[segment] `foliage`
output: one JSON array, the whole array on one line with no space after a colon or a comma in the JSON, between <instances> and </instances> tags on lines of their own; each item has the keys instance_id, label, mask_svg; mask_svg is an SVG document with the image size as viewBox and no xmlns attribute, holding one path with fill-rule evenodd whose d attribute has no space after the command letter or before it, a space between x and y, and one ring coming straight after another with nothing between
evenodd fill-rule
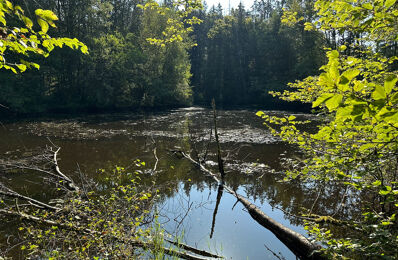
<instances>
[{"instance_id":1,"label":"foliage","mask_svg":"<svg viewBox=\"0 0 398 260\"><path fill-rule=\"evenodd\" d=\"M52 38L47 33L50 26L55 28L55 21L59 19L51 10L36 9L35 12L37 23L40 27L40 31L35 31L33 21L24 14L24 10L18 5L13 5L9 0L0 0L0 23L3 27L0 27L0 68L8 69L16 73L23 72L28 68L34 67L38 69L40 67L37 63L24 60L17 57L12 57L9 53L20 54L27 57L33 54L37 54L46 57L56 46L61 48L65 45L73 49L79 49L84 53L88 53L87 46L76 39L64 38Z\"/></svg>"},{"instance_id":2,"label":"foliage","mask_svg":"<svg viewBox=\"0 0 398 260\"><path fill-rule=\"evenodd\" d=\"M144 10L149 10L154 11L162 16L167 17L166 22L166 26L163 30L161 36L150 37L146 38L149 43L163 47L170 43L175 42L181 42L189 40L189 38L185 36L193 31L193 26L202 22L199 18L191 14L196 10L199 10L203 8L202 4L200 0L188 0L188 1L177 0L172 2L172 6L160 6L157 2L153 1L149 1L144 5L137 5ZM195 46L197 44L191 43L191 46ZM170 13L175 14L170 16Z\"/></svg>"},{"instance_id":3,"label":"foliage","mask_svg":"<svg viewBox=\"0 0 398 260\"><path fill-rule=\"evenodd\" d=\"M120 109L159 106L177 106L192 104L192 90L190 84L190 65L188 51L194 43L189 36L189 23L194 23L189 13L195 3L188 4L187 8L181 8L182 3L176 3L174 8L157 5L156 9L137 7L146 3L140 0L118 1L80 0L76 1L66 0L51 2L43 0L25 2L25 9L31 11L43 6L55 11L60 20L56 33L78 38L85 42L90 49L91 55L80 55L67 49L57 49L46 60L37 55L31 57L32 61L41 65L41 71L33 73L26 72L23 77L12 77L6 72L0 72L4 95L0 96L0 103L10 108L10 111L24 113L52 111L65 111L69 113L78 110ZM183 40L173 40L177 35L164 35L175 23L181 23L184 29L178 30L178 38ZM160 39L167 41L164 47L150 44L147 38ZM173 20L171 24L166 23Z\"/></svg>"},{"instance_id":4,"label":"foliage","mask_svg":"<svg viewBox=\"0 0 398 260\"><path fill-rule=\"evenodd\" d=\"M378 257L393 258L398 256L397 248L398 240L396 214L398 207L397 151L398 147L398 95L396 63L397 57L394 51L385 51L396 48L398 15L396 1L351 1L347 0L337 1L317 0L314 5L318 16L313 24L306 24L306 29L314 29L334 31L341 44L337 49L327 51L328 63L321 67L322 74L289 85L296 90L272 94L288 101L300 101L310 103L325 119L318 127L316 133L312 134L300 131L294 118L277 118L268 116L261 111L257 114L266 120L266 124L274 134L291 143L299 146L303 152L304 159L294 162L301 167L291 167L287 172L287 178L297 178L345 186L346 190L340 205L332 216L341 216L340 222L347 230L344 237L337 235L331 225L324 225L309 221L306 228L315 238L326 245L325 252L331 256L340 258L356 256L372 258ZM347 207L361 206L361 213L357 215L338 215ZM347 35L356 35L356 39L352 41ZM357 205L346 203L349 199ZM290 11L286 16L295 14Z\"/></svg>"},{"instance_id":5,"label":"foliage","mask_svg":"<svg viewBox=\"0 0 398 260\"><path fill-rule=\"evenodd\" d=\"M271 106L273 102L268 94L268 90L282 90L287 82L317 73L317 68L326 62L321 48L327 43L322 34L314 31L304 31L302 24L290 27L281 24L282 7L295 6L298 14L306 13L307 20L311 19L311 5L302 7L289 1L276 1L256 2L250 12L242 4L225 16L221 5L202 11L200 1L167 1L161 4L152 1L136 0L62 0L56 1L36 0L23 2L26 13L32 13L39 8L52 9L59 20L50 40L63 39L58 37L65 35L71 38L75 37L86 43L92 55L82 55L67 48L56 48L48 58L31 53L28 61L41 65L40 71L26 72L23 76L12 77L7 71L0 71L3 93L0 97L0 103L17 113L54 112L96 111L107 109L125 109L143 107L168 107L189 105L193 103L208 104L214 96L219 105L260 104ZM9 53L7 60L19 60L19 55ZM42 46L38 46L42 50L49 51Z\"/></svg>"},{"instance_id":6,"label":"foliage","mask_svg":"<svg viewBox=\"0 0 398 260\"><path fill-rule=\"evenodd\" d=\"M60 258L77 259L124 258L135 258L147 254L146 250L139 250L140 246L136 241L148 242L154 239L161 240L161 233L159 229L152 229L149 224L153 219L150 213L156 191L153 187L143 187L139 184L140 180L138 172L129 172L121 167L117 167L111 172L103 170L98 170L100 182L94 190L87 191L86 198L79 196L70 196L62 200L56 200L61 209L56 212L45 210L36 210L30 214L37 216L44 222L53 221L54 225L33 225L29 223L25 223L18 229L25 242L19 247L31 258L41 258L56 259ZM146 248L149 252L153 250L154 255L161 254L159 249L163 246L158 240L156 249ZM142 166L143 162L137 161L136 166Z\"/></svg>"}]
</instances>

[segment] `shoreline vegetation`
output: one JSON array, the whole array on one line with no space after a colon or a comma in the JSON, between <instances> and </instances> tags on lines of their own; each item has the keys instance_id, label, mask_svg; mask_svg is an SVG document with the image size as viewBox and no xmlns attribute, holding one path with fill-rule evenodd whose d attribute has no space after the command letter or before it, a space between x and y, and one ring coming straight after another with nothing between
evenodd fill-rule
<instances>
[{"instance_id":1,"label":"shoreline vegetation","mask_svg":"<svg viewBox=\"0 0 398 260\"><path fill-rule=\"evenodd\" d=\"M79 113L177 108L212 102L214 132L219 178L202 165L199 153L186 135L185 146L179 153L213 178L219 184L211 234L211 238L223 190L233 195L257 222L270 230L300 258L398 258L398 106L398 0L392 0L277 0L255 1L250 10L241 4L225 13L221 5L208 7L199 0L166 0L161 3L151 0L94 0L22 1L20 6L9 0L0 0L0 118L33 118L51 113L70 116ZM140 171L126 171L122 166L103 174L105 179L88 180L79 170L81 186L62 172L58 164L59 147L46 138L51 144L39 154L13 159L0 159L0 212L3 219L9 216L25 219L19 228L21 242L5 250L19 249L33 258L106 258L110 256L124 258L152 256L161 260L166 254L176 258L199 259L203 256L220 257L173 241L171 249L164 247L164 234L151 211L157 191L155 184L140 187ZM295 148L296 155L288 158L277 158L284 176L282 181L315 188L318 194L310 207L302 205L300 213L308 239L271 219L225 183L224 163L218 134L216 102L219 108L257 104L263 109L309 110L323 117L311 132L300 126L316 122L301 120L294 115L280 115L259 111L255 114L262 119L264 130L283 143ZM6 185L7 175L26 171L37 173L42 183L51 186L57 200L53 203L24 196ZM327 186L338 193L334 206L327 206L323 215L313 214L320 196L330 196ZM191 123L187 117L182 122L188 135ZM204 164L213 135L211 126L209 140L203 160ZM156 146L153 151L156 162L152 173L156 171L159 160ZM135 167L145 166L144 162L136 160ZM154 136L150 136L153 145L157 145ZM278 97L279 101L271 100L271 96ZM186 250L200 255L194 257Z\"/></svg>"}]
</instances>

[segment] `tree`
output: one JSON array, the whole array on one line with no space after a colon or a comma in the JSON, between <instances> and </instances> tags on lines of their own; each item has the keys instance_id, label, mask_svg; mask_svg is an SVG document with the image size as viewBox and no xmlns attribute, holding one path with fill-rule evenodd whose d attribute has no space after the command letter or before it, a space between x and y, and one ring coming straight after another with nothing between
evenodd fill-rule
<instances>
[{"instance_id":1,"label":"tree","mask_svg":"<svg viewBox=\"0 0 398 260\"><path fill-rule=\"evenodd\" d=\"M0 23L3 27L0 27L0 68L9 69L15 73L19 72L23 72L28 68L32 67L39 68L37 63L27 61L23 59L19 59L19 55L10 55L10 53L22 55L28 57L33 54L37 54L42 56L47 57L52 50L56 47L62 47L65 45L73 49L79 49L84 53L88 52L87 47L82 43L76 39L64 38L52 38L47 34L49 27L56 27L54 21L59 19L52 11L39 9L35 10L37 23L40 27L40 31L35 31L33 21L24 14L24 10L18 5L13 5L9 0L0 0ZM9 61L8 56L12 56Z\"/></svg>"},{"instance_id":2,"label":"tree","mask_svg":"<svg viewBox=\"0 0 398 260\"><path fill-rule=\"evenodd\" d=\"M308 21L305 25L308 30L315 29L334 32L336 49L327 51L328 63L320 68L322 72L318 77L310 77L289 85L296 90L273 94L287 101L300 101L312 104L312 107L326 119L320 123L316 132L312 134L300 130L294 116L283 118L271 117L262 112L258 112L272 132L288 142L299 146L303 154L303 158L287 164L287 179L300 179L307 182L315 182L325 185L345 186L340 205L333 212L322 216L313 216L310 209L306 212L306 229L319 241L325 244L324 252L334 257L378 257L393 258L398 256L398 236L396 214L398 207L398 86L397 59L396 52L382 50L396 48L398 27L398 3L394 0L357 1L343 0L329 1L319 0L314 3L317 16L312 23ZM298 21L295 13L287 11L286 15L290 21ZM339 235L337 226L344 228L344 235ZM351 35L355 35L355 40L346 41Z\"/></svg>"}]
</instances>

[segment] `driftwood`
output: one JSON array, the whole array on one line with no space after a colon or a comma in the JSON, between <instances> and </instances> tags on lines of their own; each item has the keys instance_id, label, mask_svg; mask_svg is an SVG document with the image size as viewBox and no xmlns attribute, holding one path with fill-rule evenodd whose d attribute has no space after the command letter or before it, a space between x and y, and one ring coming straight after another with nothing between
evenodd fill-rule
<instances>
[{"instance_id":1,"label":"driftwood","mask_svg":"<svg viewBox=\"0 0 398 260\"><path fill-rule=\"evenodd\" d=\"M321 248L319 245L312 243L309 239L302 235L286 227L273 219L260 210L260 209L244 197L240 195L235 191L231 188L224 184L218 177L218 176L203 166L200 162L196 161L188 154L181 151L173 151L182 155L182 156L190 161L209 176L221 186L223 187L225 191L233 195L247 210L253 219L262 226L269 230L283 243L291 250L294 254L302 259L328 259L319 252Z\"/></svg>"}]
</instances>

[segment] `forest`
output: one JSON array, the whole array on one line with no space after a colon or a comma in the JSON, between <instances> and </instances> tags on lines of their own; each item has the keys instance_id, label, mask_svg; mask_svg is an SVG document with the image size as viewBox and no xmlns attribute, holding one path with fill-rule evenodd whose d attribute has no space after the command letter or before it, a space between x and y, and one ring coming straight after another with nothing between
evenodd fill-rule
<instances>
[{"instance_id":1,"label":"forest","mask_svg":"<svg viewBox=\"0 0 398 260\"><path fill-rule=\"evenodd\" d=\"M152 1L118 0L51 0L19 1L0 0L0 114L7 119L0 130L0 258L99 259L117 258L192 259L223 258L224 251L210 248L203 250L188 244L204 246L204 236L209 244L214 235L226 244L225 257L279 258L324 259L396 259L398 255L398 73L398 1L392 0L260 0L247 7L240 4L236 7L210 6L197 0ZM184 237L184 219L198 209L203 211L189 222L199 234L208 225L210 232L200 238ZM245 252L236 252L235 243L242 245L244 239L249 243ZM165 210L178 200L173 212ZM246 217L232 218L242 212ZM202 201L190 201L201 196Z\"/></svg>"},{"instance_id":2,"label":"forest","mask_svg":"<svg viewBox=\"0 0 398 260\"><path fill-rule=\"evenodd\" d=\"M160 48L148 42L146 38L160 38L166 26L166 21L176 15L175 13L160 14L152 10L143 10L139 6L143 1L93 0L69 1L38 1L15 1L31 13L38 8L53 10L60 20L55 28L51 30L52 36L64 36L78 39L86 44L91 54L87 55L65 48L56 50L47 58L31 55L31 58L41 65L40 70L30 70L18 75L6 70L1 71L2 92L0 103L10 111L2 109L2 114L85 111L95 111L146 108L177 107L198 104L209 106L212 98L216 99L217 104L225 106L248 105L271 105L276 102L267 92L285 89L288 82L317 74L319 67L325 63L324 47L337 44L319 32L304 30L303 23L291 27L281 24L282 8L296 8L308 21L314 18L313 1L306 1L300 6L297 1L269 1L255 2L253 6L245 7L241 4L227 12L222 6L205 6L200 10L194 10L191 15L203 21L194 25L192 34L183 36L184 41L175 41ZM166 2L162 5L169 6L173 4Z\"/></svg>"}]
</instances>

